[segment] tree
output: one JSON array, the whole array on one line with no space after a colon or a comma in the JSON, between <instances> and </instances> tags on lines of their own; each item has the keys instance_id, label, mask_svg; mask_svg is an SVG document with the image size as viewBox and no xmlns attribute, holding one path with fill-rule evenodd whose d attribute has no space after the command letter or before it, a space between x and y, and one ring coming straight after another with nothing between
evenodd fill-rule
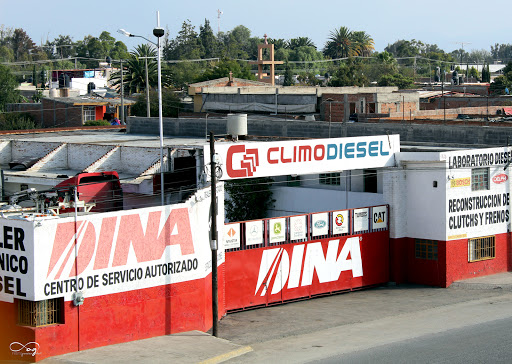
<instances>
[{"instance_id":1,"label":"tree","mask_svg":"<svg viewBox=\"0 0 512 364\"><path fill-rule=\"evenodd\" d=\"M409 77L406 77L398 73L391 75L383 75L378 83L378 86L396 86L400 89L405 89L413 87L414 85L413 79Z\"/></svg>"},{"instance_id":2,"label":"tree","mask_svg":"<svg viewBox=\"0 0 512 364\"><path fill-rule=\"evenodd\" d=\"M313 47L316 51L316 47L313 41L308 37L300 37L291 39L287 42L286 43L286 47L292 50L299 49L297 48L304 47Z\"/></svg>"},{"instance_id":3,"label":"tree","mask_svg":"<svg viewBox=\"0 0 512 364\"><path fill-rule=\"evenodd\" d=\"M425 47L425 44L422 42L414 39L410 41L406 40L399 40L392 44L388 45L385 49L386 52L388 52L397 58L410 57L418 56Z\"/></svg>"},{"instance_id":4,"label":"tree","mask_svg":"<svg viewBox=\"0 0 512 364\"><path fill-rule=\"evenodd\" d=\"M334 71L332 76L329 81L329 86L335 87L350 86L363 86L368 84L369 82L368 78L364 74L364 69L361 63L357 62L352 59L348 59L346 63L343 63Z\"/></svg>"},{"instance_id":5,"label":"tree","mask_svg":"<svg viewBox=\"0 0 512 364\"><path fill-rule=\"evenodd\" d=\"M202 49L202 56L205 58L210 58L217 57L219 53L219 45L217 40L210 25L210 23L206 18L203 26L200 26L199 39Z\"/></svg>"},{"instance_id":6,"label":"tree","mask_svg":"<svg viewBox=\"0 0 512 364\"><path fill-rule=\"evenodd\" d=\"M197 33L194 26L191 24L190 20L187 20L182 23L182 27L175 39L170 40L164 50L164 58L168 60L174 60L197 59L201 57L201 44Z\"/></svg>"},{"instance_id":7,"label":"tree","mask_svg":"<svg viewBox=\"0 0 512 364\"><path fill-rule=\"evenodd\" d=\"M123 82L125 89L125 93L139 93L146 89L146 67L145 69L146 59L143 57L151 57L147 59L148 65L148 77L149 85L157 86L158 80L158 76L157 63L155 59L157 55L156 50L151 45L143 44L136 47L134 51L130 55L127 61L123 62L123 66L126 70L123 75ZM162 71L162 84L168 87L171 83L170 74L165 67ZM116 86L120 86L121 80L121 72L116 72L111 75L112 85Z\"/></svg>"},{"instance_id":8,"label":"tree","mask_svg":"<svg viewBox=\"0 0 512 364\"><path fill-rule=\"evenodd\" d=\"M19 90L18 92L17 88L18 84L15 77L11 72L6 66L0 64L0 112L5 111L5 105L9 103L14 103L19 102L20 98Z\"/></svg>"},{"instance_id":9,"label":"tree","mask_svg":"<svg viewBox=\"0 0 512 364\"><path fill-rule=\"evenodd\" d=\"M162 90L162 113L163 117L177 117L179 112L182 107L179 96L177 94L174 89L166 88ZM132 115L145 117L147 116L146 101L146 95L139 95L135 104L131 106L131 111ZM155 91L150 91L150 107L151 115L155 116L159 114L158 93Z\"/></svg>"},{"instance_id":10,"label":"tree","mask_svg":"<svg viewBox=\"0 0 512 364\"><path fill-rule=\"evenodd\" d=\"M16 28L11 37L7 38L7 42L8 46L12 49L14 56L14 60L17 61L30 60L30 52L36 47L35 44L25 31L20 28Z\"/></svg>"},{"instance_id":11,"label":"tree","mask_svg":"<svg viewBox=\"0 0 512 364\"><path fill-rule=\"evenodd\" d=\"M240 62L233 60L223 59L216 63L214 67L208 69L200 76L196 78L196 82L215 79L224 77L228 77L230 72L232 72L233 77L255 80L255 76L251 73L249 65L240 63Z\"/></svg>"},{"instance_id":12,"label":"tree","mask_svg":"<svg viewBox=\"0 0 512 364\"><path fill-rule=\"evenodd\" d=\"M225 186L228 197L225 202L226 218L232 222L259 219L267 217L267 211L274 206L275 201L272 197L271 185L273 181L270 177L257 178L227 181Z\"/></svg>"},{"instance_id":13,"label":"tree","mask_svg":"<svg viewBox=\"0 0 512 364\"><path fill-rule=\"evenodd\" d=\"M357 55L366 57L371 55L374 50L374 41L369 34L364 31L354 31L351 38L354 45L354 50Z\"/></svg>"},{"instance_id":14,"label":"tree","mask_svg":"<svg viewBox=\"0 0 512 364\"><path fill-rule=\"evenodd\" d=\"M293 78L293 74L290 67L288 62L286 62L285 65L285 70L284 77L283 86L291 86L295 84L295 82Z\"/></svg>"},{"instance_id":15,"label":"tree","mask_svg":"<svg viewBox=\"0 0 512 364\"><path fill-rule=\"evenodd\" d=\"M323 51L324 55L333 59L344 58L352 56L356 54L356 46L353 41L352 36L352 32L349 28L342 26L340 28L330 32L328 40L325 46Z\"/></svg>"}]
</instances>

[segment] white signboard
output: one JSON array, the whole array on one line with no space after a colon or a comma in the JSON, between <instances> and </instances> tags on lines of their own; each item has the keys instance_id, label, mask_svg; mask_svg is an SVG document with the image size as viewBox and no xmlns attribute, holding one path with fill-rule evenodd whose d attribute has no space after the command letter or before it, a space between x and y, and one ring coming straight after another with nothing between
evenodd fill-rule
<instances>
[{"instance_id":1,"label":"white signboard","mask_svg":"<svg viewBox=\"0 0 512 364\"><path fill-rule=\"evenodd\" d=\"M362 209L355 209L353 210L354 216L354 233L365 231L369 231L368 217L369 213L369 209L368 208L364 208Z\"/></svg>"},{"instance_id":2,"label":"white signboard","mask_svg":"<svg viewBox=\"0 0 512 364\"><path fill-rule=\"evenodd\" d=\"M447 161L453 180L469 180L476 185L477 191L468 184L466 188L446 188L446 240L457 240L505 233L509 230L511 216L510 193L510 181L509 176L511 165L504 171L504 167L512 157L512 149L504 147L460 151L443 153L442 157ZM473 180L472 172L476 168L480 168L480 173L477 180ZM476 183L479 177L482 183Z\"/></svg>"},{"instance_id":3,"label":"white signboard","mask_svg":"<svg viewBox=\"0 0 512 364\"><path fill-rule=\"evenodd\" d=\"M264 241L263 236L263 222L264 221L261 220L257 221L253 221L245 222L246 232L246 246L249 246L263 244Z\"/></svg>"},{"instance_id":4,"label":"white signboard","mask_svg":"<svg viewBox=\"0 0 512 364\"><path fill-rule=\"evenodd\" d=\"M334 211L332 214L332 233L335 234L344 234L349 233L349 212L348 210L344 210L342 211Z\"/></svg>"},{"instance_id":5,"label":"white signboard","mask_svg":"<svg viewBox=\"0 0 512 364\"><path fill-rule=\"evenodd\" d=\"M224 245L225 249L231 249L240 248L240 223L236 223L234 224L229 224L225 225L224 230L225 234L224 239Z\"/></svg>"},{"instance_id":6,"label":"white signboard","mask_svg":"<svg viewBox=\"0 0 512 364\"><path fill-rule=\"evenodd\" d=\"M18 257L17 270L6 271L5 266L0 272L3 288L0 293L0 301L12 302L14 298L38 301L62 296L68 302L76 291L82 291L85 298L205 278L211 271L211 255L208 226L210 201L209 189L197 191L195 197L180 204L79 216L77 220L72 217L64 218L44 219L37 222L8 219L0 219L0 227L4 237L0 247L0 254L14 254ZM223 211L223 189L219 184L219 211ZM224 244L219 244L219 265L224 261ZM219 225L219 238L224 236L223 228ZM218 221L223 221L223 216L218 216Z\"/></svg>"},{"instance_id":7,"label":"white signboard","mask_svg":"<svg viewBox=\"0 0 512 364\"><path fill-rule=\"evenodd\" d=\"M290 217L290 240L294 241L295 240L302 240L306 239L306 234L307 228L306 221L307 215L302 215L304 216L294 216Z\"/></svg>"},{"instance_id":8,"label":"white signboard","mask_svg":"<svg viewBox=\"0 0 512 364\"><path fill-rule=\"evenodd\" d=\"M286 219L284 218L280 218L276 219L272 219L268 221L269 227L268 226L269 231L270 243L275 243L284 242L286 239Z\"/></svg>"},{"instance_id":9,"label":"white signboard","mask_svg":"<svg viewBox=\"0 0 512 364\"><path fill-rule=\"evenodd\" d=\"M312 234L314 237L328 235L329 228L328 223L328 213L320 213L316 214L312 214Z\"/></svg>"},{"instance_id":10,"label":"white signboard","mask_svg":"<svg viewBox=\"0 0 512 364\"><path fill-rule=\"evenodd\" d=\"M389 136L371 136L346 138L316 139L286 141L243 143L219 142L215 144L215 151L219 158L221 170L220 180L283 175L324 173L345 170L372 168L391 166L395 164L394 154L400 151L400 143L399 134ZM204 145L204 152L205 165L209 165L210 151L209 145Z\"/></svg>"},{"instance_id":11,"label":"white signboard","mask_svg":"<svg viewBox=\"0 0 512 364\"><path fill-rule=\"evenodd\" d=\"M387 223L388 219L387 212L387 207L385 206L380 206L376 207L372 207L372 225L373 229L378 229L387 228Z\"/></svg>"}]
</instances>

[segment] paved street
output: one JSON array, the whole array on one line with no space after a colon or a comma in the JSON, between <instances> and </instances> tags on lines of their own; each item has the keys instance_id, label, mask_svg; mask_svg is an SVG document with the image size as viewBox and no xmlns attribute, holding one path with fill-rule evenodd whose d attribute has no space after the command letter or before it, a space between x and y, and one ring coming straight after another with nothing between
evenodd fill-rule
<instances>
[{"instance_id":1,"label":"paved street","mask_svg":"<svg viewBox=\"0 0 512 364\"><path fill-rule=\"evenodd\" d=\"M266 363L270 362L297 363L325 362L362 363L382 362L387 363L409 363L452 362L459 363L504 362L511 358L512 322L512 273L465 281L447 289L408 285L382 287L324 297L277 306L232 313L222 319L219 325L220 339L198 332L159 337L68 354L42 361L42 363L166 363L170 362L191 363Z\"/></svg>"},{"instance_id":2,"label":"paved street","mask_svg":"<svg viewBox=\"0 0 512 364\"><path fill-rule=\"evenodd\" d=\"M370 350L387 345L388 349L412 339L422 340L425 336L431 340L441 333L451 338L451 331L504 319L512 319L512 293L501 290L467 290L443 289L409 286L380 288L295 303L283 306L232 314L222 321L220 330L222 337L241 345L250 345L254 351L229 361L231 363L260 363L267 362L273 358L281 362L297 363L327 360L333 362L351 360L355 362L364 361L373 362ZM437 357L434 349L429 359L442 360L442 356ZM460 348L455 346L449 349L456 353ZM425 362L420 357L411 362ZM389 362L396 361L397 357L390 357Z\"/></svg>"}]
</instances>

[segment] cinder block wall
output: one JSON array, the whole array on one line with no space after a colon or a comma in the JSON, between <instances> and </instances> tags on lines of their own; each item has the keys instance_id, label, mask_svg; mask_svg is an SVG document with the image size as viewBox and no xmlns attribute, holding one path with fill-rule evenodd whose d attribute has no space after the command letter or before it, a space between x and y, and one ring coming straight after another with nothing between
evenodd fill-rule
<instances>
[{"instance_id":1,"label":"cinder block wall","mask_svg":"<svg viewBox=\"0 0 512 364\"><path fill-rule=\"evenodd\" d=\"M394 134L400 134L401 144L416 142L435 144L445 143L458 145L463 144L475 146L506 146L508 139L512 140L512 127L504 126L499 123L490 123L485 129L480 125L451 125L371 123L331 123L324 121L309 122L294 120L269 119L263 118L254 119L248 116L248 134L255 136L274 136L294 138L322 138L335 137L347 137ZM227 118L208 118L206 125L206 118L188 119L163 118L164 136L187 137L205 137L206 131L212 131L217 135L225 135L227 131ZM158 118L128 117L127 122L127 132L131 134L159 135L159 127Z\"/></svg>"}]
</instances>

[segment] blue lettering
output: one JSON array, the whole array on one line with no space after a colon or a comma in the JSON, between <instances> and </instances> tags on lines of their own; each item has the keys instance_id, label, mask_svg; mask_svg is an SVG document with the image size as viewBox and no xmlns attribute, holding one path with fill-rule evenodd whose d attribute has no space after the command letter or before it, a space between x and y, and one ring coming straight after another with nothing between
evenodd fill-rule
<instances>
[{"instance_id":1,"label":"blue lettering","mask_svg":"<svg viewBox=\"0 0 512 364\"><path fill-rule=\"evenodd\" d=\"M369 156L373 157L378 156L378 141L373 141L369 143L369 146L368 150Z\"/></svg>"},{"instance_id":2,"label":"blue lettering","mask_svg":"<svg viewBox=\"0 0 512 364\"><path fill-rule=\"evenodd\" d=\"M327 160L336 159L337 155L337 145L333 144L328 144L327 147ZM331 149L332 151L333 154L331 154Z\"/></svg>"},{"instance_id":3,"label":"blue lettering","mask_svg":"<svg viewBox=\"0 0 512 364\"><path fill-rule=\"evenodd\" d=\"M380 144L380 154L383 155L389 155L389 151L385 152L383 150L383 141L381 141Z\"/></svg>"},{"instance_id":4,"label":"blue lettering","mask_svg":"<svg viewBox=\"0 0 512 364\"><path fill-rule=\"evenodd\" d=\"M353 143L346 143L345 148L345 157L348 158L354 158L354 154L355 144Z\"/></svg>"},{"instance_id":5,"label":"blue lettering","mask_svg":"<svg viewBox=\"0 0 512 364\"><path fill-rule=\"evenodd\" d=\"M364 158L366 155L366 142L359 142L356 147L358 154L357 153L357 158Z\"/></svg>"}]
</instances>

